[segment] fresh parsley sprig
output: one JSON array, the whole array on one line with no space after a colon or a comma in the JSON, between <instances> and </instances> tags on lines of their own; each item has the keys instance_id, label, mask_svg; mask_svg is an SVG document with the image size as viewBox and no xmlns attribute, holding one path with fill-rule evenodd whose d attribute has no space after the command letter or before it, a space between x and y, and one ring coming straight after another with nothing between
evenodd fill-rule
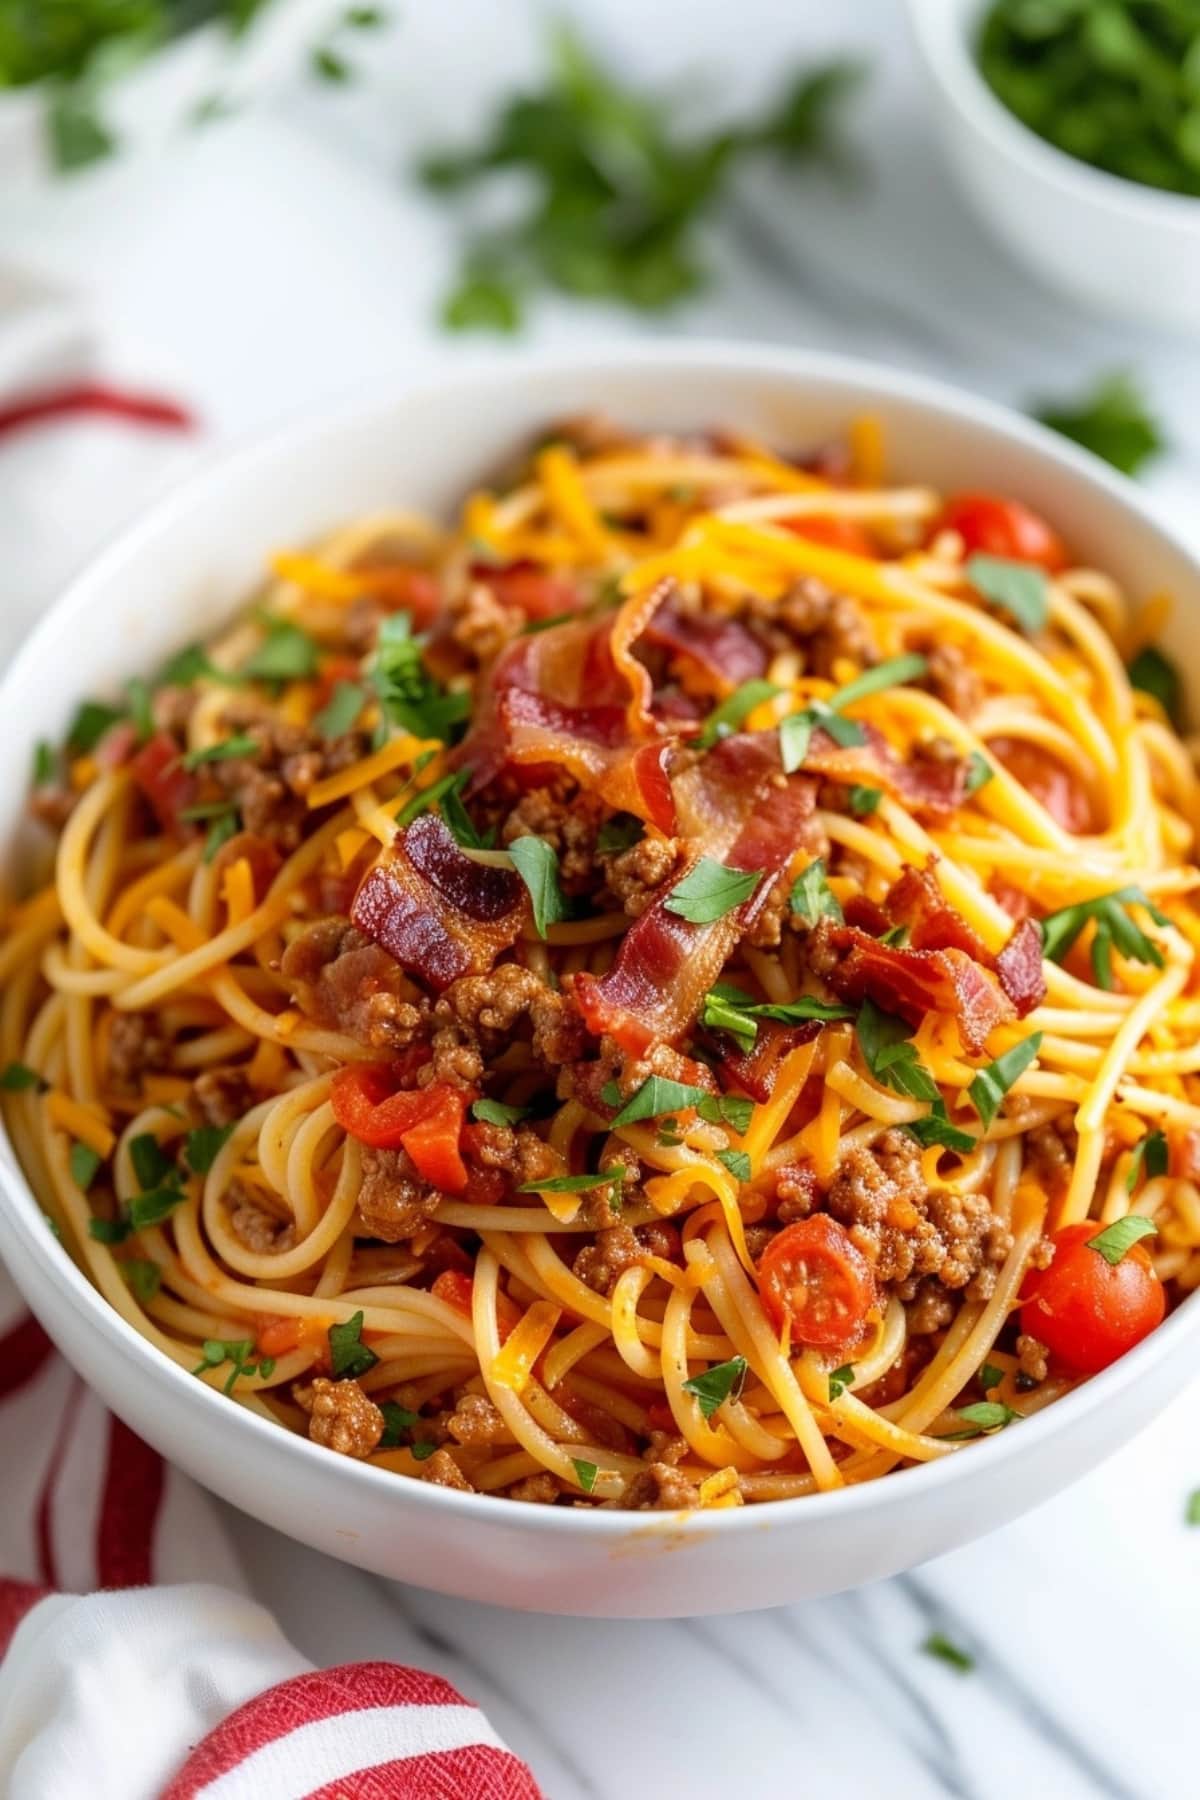
<instances>
[{"instance_id":1,"label":"fresh parsley sprig","mask_svg":"<svg viewBox=\"0 0 1200 1800\"><path fill-rule=\"evenodd\" d=\"M708 1421L723 1403L732 1398L736 1400L742 1391L748 1370L747 1360L738 1354L726 1362L711 1366L703 1372L684 1381L682 1388L696 1399L703 1418Z\"/></svg>"},{"instance_id":2,"label":"fresh parsley sprig","mask_svg":"<svg viewBox=\"0 0 1200 1800\"><path fill-rule=\"evenodd\" d=\"M1093 971L1098 985L1109 991L1113 985L1111 957L1114 948L1128 959L1162 969L1165 960L1161 948L1134 921L1129 908L1141 908L1158 926L1168 929L1172 921L1156 907L1139 887L1131 885L1060 909L1040 921L1044 956L1049 960L1061 963L1090 921L1095 927L1090 953Z\"/></svg>"},{"instance_id":3,"label":"fresh parsley sprig","mask_svg":"<svg viewBox=\"0 0 1200 1800\"><path fill-rule=\"evenodd\" d=\"M703 924L715 922L753 896L763 878L761 869L744 871L729 868L712 858L703 855L671 890L663 903L666 909L692 923Z\"/></svg>"},{"instance_id":4,"label":"fresh parsley sprig","mask_svg":"<svg viewBox=\"0 0 1200 1800\"><path fill-rule=\"evenodd\" d=\"M220 1367L228 1361L231 1370L223 1384L223 1392L230 1395L239 1377L259 1375L266 1380L274 1371L276 1359L268 1357L255 1360L256 1347L252 1338L241 1340L205 1340L201 1347L202 1360L192 1370L193 1375L200 1375Z\"/></svg>"},{"instance_id":5,"label":"fresh parsley sprig","mask_svg":"<svg viewBox=\"0 0 1200 1800\"><path fill-rule=\"evenodd\" d=\"M841 747L857 747L867 742L867 734L860 724L841 716L846 707L873 694L920 679L928 672L928 660L918 653L906 653L873 666L823 700L810 702L808 706L784 719L779 727L782 764L785 772L790 773L801 768L808 754L813 732L819 727Z\"/></svg>"}]
</instances>

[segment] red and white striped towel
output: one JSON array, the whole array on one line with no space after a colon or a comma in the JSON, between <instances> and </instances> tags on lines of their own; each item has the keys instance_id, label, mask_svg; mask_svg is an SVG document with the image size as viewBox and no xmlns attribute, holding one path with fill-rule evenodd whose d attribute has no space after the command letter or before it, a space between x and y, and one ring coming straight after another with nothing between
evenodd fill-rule
<instances>
[{"instance_id":1,"label":"red and white striped towel","mask_svg":"<svg viewBox=\"0 0 1200 1800\"><path fill-rule=\"evenodd\" d=\"M316 1671L284 1638L268 1613L248 1597L215 1508L206 1495L111 1416L58 1355L0 1270L0 1705L0 1795L6 1800L424 1800L538 1800L539 1789L526 1765L504 1746L482 1713L440 1677L380 1661Z\"/></svg>"}]
</instances>

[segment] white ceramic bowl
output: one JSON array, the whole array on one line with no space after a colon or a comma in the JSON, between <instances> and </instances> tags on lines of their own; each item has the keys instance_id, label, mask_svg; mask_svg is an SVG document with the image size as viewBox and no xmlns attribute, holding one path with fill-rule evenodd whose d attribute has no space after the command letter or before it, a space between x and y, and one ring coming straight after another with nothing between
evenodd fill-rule
<instances>
[{"instance_id":1,"label":"white ceramic bowl","mask_svg":"<svg viewBox=\"0 0 1200 1800\"><path fill-rule=\"evenodd\" d=\"M61 733L80 696L103 691L215 627L259 576L267 552L311 537L354 513L398 503L442 512L548 419L586 409L605 409L632 426L677 428L732 424L786 447L820 442L867 406L882 418L896 473L946 487L989 486L1038 504L1069 539L1139 596L1166 589L1177 595L1176 651L1200 632L1200 570L1150 517L1130 484L1034 424L946 388L862 363L769 349L661 344L566 360L522 361L386 393L340 416L302 425L222 460L163 503L95 563L61 599L17 659L0 691L0 833L11 869L18 848L32 740ZM234 1405L166 1360L109 1308L53 1239L7 1144L0 1142L0 1255L65 1355L132 1429L218 1494L297 1539L387 1576L494 1604L588 1615L663 1616L711 1613L790 1602L886 1576L976 1537L1053 1494L1128 1439L1190 1375L1200 1350L1200 1297L1191 1299L1124 1361L1029 1421L947 1459L844 1492L713 1514L641 1514L548 1508L452 1492L394 1476L319 1448Z\"/></svg>"},{"instance_id":2,"label":"white ceramic bowl","mask_svg":"<svg viewBox=\"0 0 1200 1800\"><path fill-rule=\"evenodd\" d=\"M954 175L988 226L1035 272L1095 310L1195 336L1200 328L1200 200L1124 180L1067 155L1035 134L1006 109L984 81L975 63L974 43L987 0L908 0L909 12L947 158Z\"/></svg>"}]
</instances>

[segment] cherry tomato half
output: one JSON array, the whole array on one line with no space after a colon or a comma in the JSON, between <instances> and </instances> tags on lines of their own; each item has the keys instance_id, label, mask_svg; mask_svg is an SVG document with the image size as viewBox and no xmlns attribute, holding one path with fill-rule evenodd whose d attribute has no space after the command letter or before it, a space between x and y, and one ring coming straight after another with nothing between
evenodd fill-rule
<instances>
[{"instance_id":1,"label":"cherry tomato half","mask_svg":"<svg viewBox=\"0 0 1200 1800\"><path fill-rule=\"evenodd\" d=\"M1102 1229L1094 1220L1062 1227L1054 1236L1055 1257L1045 1271L1032 1270L1022 1291L1021 1331L1042 1341L1061 1364L1078 1373L1089 1374L1103 1370L1148 1335L1162 1321L1166 1309L1165 1292L1144 1246L1135 1243L1114 1266L1088 1244Z\"/></svg>"},{"instance_id":2,"label":"cherry tomato half","mask_svg":"<svg viewBox=\"0 0 1200 1800\"><path fill-rule=\"evenodd\" d=\"M1056 532L1035 512L1020 502L985 493L967 492L949 498L937 529L953 529L962 537L967 554L980 553L1037 564L1052 572L1062 569L1068 560L1066 548Z\"/></svg>"},{"instance_id":3,"label":"cherry tomato half","mask_svg":"<svg viewBox=\"0 0 1200 1800\"><path fill-rule=\"evenodd\" d=\"M871 1264L838 1223L825 1214L817 1214L785 1227L769 1243L760 1260L758 1270L760 1293L765 1309L779 1331L790 1324L791 1342L833 1349L851 1343L861 1335L877 1296Z\"/></svg>"}]
</instances>

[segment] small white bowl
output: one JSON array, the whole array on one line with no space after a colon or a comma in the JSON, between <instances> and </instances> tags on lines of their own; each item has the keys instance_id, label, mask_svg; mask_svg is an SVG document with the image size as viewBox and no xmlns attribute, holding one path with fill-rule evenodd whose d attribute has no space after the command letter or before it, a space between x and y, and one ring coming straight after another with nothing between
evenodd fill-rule
<instances>
[{"instance_id":1,"label":"small white bowl","mask_svg":"<svg viewBox=\"0 0 1200 1800\"><path fill-rule=\"evenodd\" d=\"M984 81L975 61L975 38L986 9L986 0L908 0L910 19L928 81L938 125L951 170L984 220L1014 253L1035 272L1094 310L1195 336L1200 328L1200 200L1125 180L1075 159L1039 137L1008 110Z\"/></svg>"},{"instance_id":2,"label":"small white bowl","mask_svg":"<svg viewBox=\"0 0 1200 1800\"><path fill-rule=\"evenodd\" d=\"M1200 634L1200 567L1153 519L1133 486L1040 426L948 388L877 367L818 354L678 343L562 358L514 361L380 394L340 416L303 424L219 461L162 503L76 580L23 649L0 689L0 836L7 873L18 874L31 743L60 735L81 696L108 691L218 626L256 581L271 550L305 541L354 514L402 504L444 513L551 418L597 409L641 429L734 426L785 448L821 443L866 408L880 416L896 475L948 488L990 487L1040 506L1068 540L1137 595L1175 594L1174 649L1182 657ZM499 1605L582 1615L667 1617L735 1611L790 1602L881 1578L960 1545L1051 1496L1131 1438L1192 1375L1200 1348L1200 1295L1189 1299L1132 1354L1064 1399L1004 1433L943 1460L844 1491L717 1513L638 1514L540 1506L437 1489L328 1452L237 1406L169 1361L106 1304L52 1236L8 1142L0 1138L0 1255L61 1351L133 1430L219 1495L303 1542L388 1577Z\"/></svg>"}]
</instances>

